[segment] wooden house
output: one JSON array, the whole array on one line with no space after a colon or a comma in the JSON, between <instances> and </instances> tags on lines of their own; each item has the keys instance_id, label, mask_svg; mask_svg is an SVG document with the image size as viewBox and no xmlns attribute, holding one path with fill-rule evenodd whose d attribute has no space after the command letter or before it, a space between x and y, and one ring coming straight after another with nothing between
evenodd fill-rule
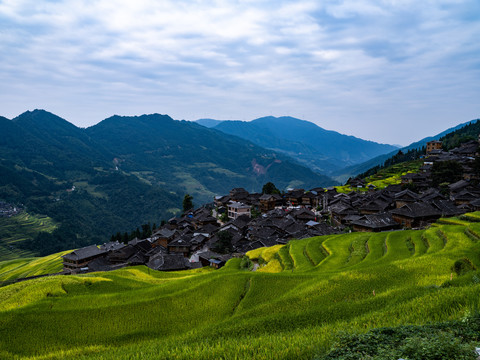
<instances>
[{"instance_id":1,"label":"wooden house","mask_svg":"<svg viewBox=\"0 0 480 360\"><path fill-rule=\"evenodd\" d=\"M285 193L285 198L287 202L291 204L291 206L297 206L301 204L302 203L302 199L305 192L304 189L295 189L288 191L286 195Z\"/></svg>"},{"instance_id":2,"label":"wooden house","mask_svg":"<svg viewBox=\"0 0 480 360\"><path fill-rule=\"evenodd\" d=\"M419 195L408 189L407 189L395 194L394 199L396 208L400 208L405 205L408 204L413 203L417 201L419 197Z\"/></svg>"},{"instance_id":3,"label":"wooden house","mask_svg":"<svg viewBox=\"0 0 480 360\"><path fill-rule=\"evenodd\" d=\"M162 246L166 248L171 241L179 234L176 230L170 229L167 227L163 227L153 234L156 240L152 243L152 247L158 246Z\"/></svg>"},{"instance_id":4,"label":"wooden house","mask_svg":"<svg viewBox=\"0 0 480 360\"><path fill-rule=\"evenodd\" d=\"M192 239L187 236L183 236L181 237L176 239L171 242L167 245L168 252L171 253L177 253L181 254L186 257L190 254L191 248L191 240Z\"/></svg>"},{"instance_id":5,"label":"wooden house","mask_svg":"<svg viewBox=\"0 0 480 360\"><path fill-rule=\"evenodd\" d=\"M107 253L107 250L103 250L95 245L90 246L86 247L75 250L72 252L62 256L63 260L63 266L65 272L76 273L88 267L89 262L101 257L105 257Z\"/></svg>"},{"instance_id":6,"label":"wooden house","mask_svg":"<svg viewBox=\"0 0 480 360\"><path fill-rule=\"evenodd\" d=\"M428 154L435 150L441 150L442 148L442 142L437 140L435 140L427 142L426 147L426 153Z\"/></svg>"},{"instance_id":7,"label":"wooden house","mask_svg":"<svg viewBox=\"0 0 480 360\"><path fill-rule=\"evenodd\" d=\"M228 217L231 219L235 219L239 217L240 216L245 215L249 217L251 217L251 207L245 204L239 202L235 202L228 205Z\"/></svg>"},{"instance_id":8,"label":"wooden house","mask_svg":"<svg viewBox=\"0 0 480 360\"><path fill-rule=\"evenodd\" d=\"M245 200L249 195L249 192L247 191L243 188L235 188L230 191L229 196L231 200L237 202Z\"/></svg>"},{"instance_id":9,"label":"wooden house","mask_svg":"<svg viewBox=\"0 0 480 360\"><path fill-rule=\"evenodd\" d=\"M277 194L264 194L259 198L260 206L260 211L263 212L267 212L274 209L278 206L281 206L283 200L281 196Z\"/></svg>"},{"instance_id":10,"label":"wooden house","mask_svg":"<svg viewBox=\"0 0 480 360\"><path fill-rule=\"evenodd\" d=\"M400 208L392 210L391 213L394 220L401 225L407 228L413 228L422 227L427 225L435 221L442 216L441 210L440 211L429 204L420 202L410 203L405 205Z\"/></svg>"},{"instance_id":11,"label":"wooden house","mask_svg":"<svg viewBox=\"0 0 480 360\"><path fill-rule=\"evenodd\" d=\"M351 224L353 227L354 231L367 232L373 232L386 231L396 229L398 229L400 226L393 218L390 213L381 213L375 214L365 215L360 218L356 220L351 222Z\"/></svg>"}]
</instances>

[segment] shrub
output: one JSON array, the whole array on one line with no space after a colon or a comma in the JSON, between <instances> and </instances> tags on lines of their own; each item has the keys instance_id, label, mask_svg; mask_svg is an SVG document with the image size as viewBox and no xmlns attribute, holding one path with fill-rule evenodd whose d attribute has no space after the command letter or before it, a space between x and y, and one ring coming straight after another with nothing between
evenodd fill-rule
<instances>
[{"instance_id":1,"label":"shrub","mask_svg":"<svg viewBox=\"0 0 480 360\"><path fill-rule=\"evenodd\" d=\"M458 260L457 260L452 267L452 270L458 275L463 275L471 271L475 271L475 267L472 263L468 258L463 258Z\"/></svg>"}]
</instances>

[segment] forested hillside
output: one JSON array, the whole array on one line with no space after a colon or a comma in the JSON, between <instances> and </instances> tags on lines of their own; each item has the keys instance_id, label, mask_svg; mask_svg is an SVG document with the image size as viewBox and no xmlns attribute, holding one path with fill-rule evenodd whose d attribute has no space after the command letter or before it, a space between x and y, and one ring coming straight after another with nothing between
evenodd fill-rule
<instances>
[{"instance_id":1,"label":"forested hillside","mask_svg":"<svg viewBox=\"0 0 480 360\"><path fill-rule=\"evenodd\" d=\"M0 117L0 199L13 204L23 204L29 214L37 214L49 216L58 225L52 231L28 232L28 236L12 243L6 239L0 239L0 246L12 250L10 254L48 254L53 252L107 241L112 233L128 231L148 222L153 224L169 218L180 211L185 193L193 195L196 206L212 201L214 195L224 194L234 187L244 187L251 191L259 191L265 182L274 180L278 187L297 186L306 188L336 183L327 177L317 174L282 155L237 138L185 121L175 121L165 115L146 115L139 117L111 117L88 129L82 129L55 115L42 110L27 111L13 120Z\"/></svg>"},{"instance_id":2,"label":"forested hillside","mask_svg":"<svg viewBox=\"0 0 480 360\"><path fill-rule=\"evenodd\" d=\"M397 148L395 146L368 141L351 136L344 135L334 131L326 130L310 122L290 117L274 117L270 116L248 122L240 121L225 121L221 122L213 128L229 134L235 135L250 141L260 146L271 149L289 155L314 170L321 173L330 174L336 170L355 164L363 162L381 154L387 153ZM212 121L200 120L200 124L215 125Z\"/></svg>"},{"instance_id":3,"label":"forested hillside","mask_svg":"<svg viewBox=\"0 0 480 360\"><path fill-rule=\"evenodd\" d=\"M371 173L370 169L377 167L382 167L386 162L387 164L398 154L398 150L386 154L378 156L361 164L350 166L335 172L333 175L336 180L343 182L347 180L350 177L365 173ZM422 147L424 147L428 141L439 140L452 133L465 127L472 130L476 128L478 120L472 120L448 129L434 136L424 138L405 147L398 149L404 154L412 154L416 151L421 151ZM469 123L470 124L474 125L470 129Z\"/></svg>"}]
</instances>

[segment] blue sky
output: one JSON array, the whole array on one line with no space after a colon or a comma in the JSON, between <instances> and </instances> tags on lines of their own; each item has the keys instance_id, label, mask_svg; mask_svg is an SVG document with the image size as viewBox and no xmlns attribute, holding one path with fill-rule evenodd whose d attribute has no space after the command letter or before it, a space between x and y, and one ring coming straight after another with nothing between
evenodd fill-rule
<instances>
[{"instance_id":1,"label":"blue sky","mask_svg":"<svg viewBox=\"0 0 480 360\"><path fill-rule=\"evenodd\" d=\"M137 115L156 112L187 120L205 118L249 120L268 115L288 115L311 121L325 128L379 142L406 144L466 121L480 117L480 0L419 0L229 1L138 0L132 1L104 0L0 0L0 115L11 118L27 110L42 108L55 113L79 126L86 127L114 114Z\"/></svg>"}]
</instances>

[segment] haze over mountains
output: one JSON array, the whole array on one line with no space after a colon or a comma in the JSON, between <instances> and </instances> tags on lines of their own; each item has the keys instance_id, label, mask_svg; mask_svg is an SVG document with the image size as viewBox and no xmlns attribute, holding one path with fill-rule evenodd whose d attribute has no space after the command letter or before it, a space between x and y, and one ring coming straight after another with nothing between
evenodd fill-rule
<instances>
[{"instance_id":1,"label":"haze over mountains","mask_svg":"<svg viewBox=\"0 0 480 360\"><path fill-rule=\"evenodd\" d=\"M319 173L330 175L343 168L364 162L377 156L396 150L396 146L368 141L352 136L344 135L334 131L326 130L311 122L290 117L275 117L269 116L247 122L243 121L222 121L210 119L201 119L196 121L202 125L248 140L260 146L285 154L294 158L304 165Z\"/></svg>"}]
</instances>

